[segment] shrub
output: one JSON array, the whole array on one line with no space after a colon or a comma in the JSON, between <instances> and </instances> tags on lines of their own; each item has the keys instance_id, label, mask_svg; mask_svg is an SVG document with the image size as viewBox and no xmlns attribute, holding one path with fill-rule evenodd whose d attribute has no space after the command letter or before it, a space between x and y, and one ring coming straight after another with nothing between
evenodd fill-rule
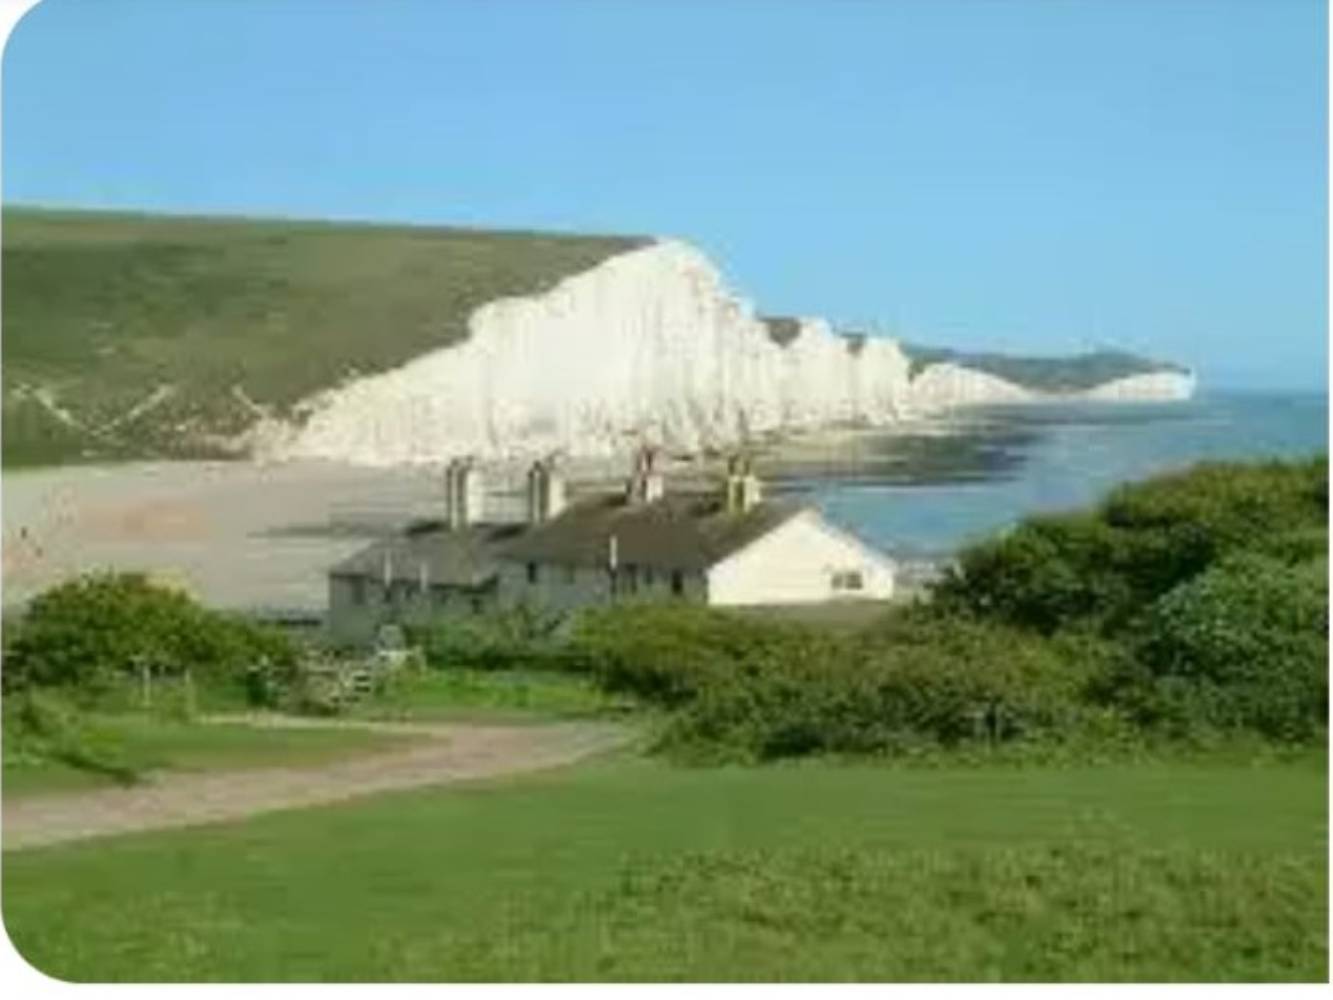
<instances>
[{"instance_id":1,"label":"shrub","mask_svg":"<svg viewBox=\"0 0 1333 1000\"><path fill-rule=\"evenodd\" d=\"M1322 457L1303 462L1205 463L1186 471L1120 487L1091 513L1028 518L1007 535L967 548L932 591L941 609L999 621L1049 634L1066 627L1093 624L1111 635L1123 630L1152 602L1230 553L1263 548L1282 558L1299 559L1327 545L1327 460Z\"/></svg>"},{"instance_id":2,"label":"shrub","mask_svg":"<svg viewBox=\"0 0 1333 1000\"><path fill-rule=\"evenodd\" d=\"M459 617L417 632L410 638L420 645L427 664L438 669L454 667L483 670L497 670L540 665L558 667L564 649L557 635L564 622L563 616L526 606L519 606L482 615Z\"/></svg>"},{"instance_id":3,"label":"shrub","mask_svg":"<svg viewBox=\"0 0 1333 1000\"><path fill-rule=\"evenodd\" d=\"M1059 645L1003 627L907 613L893 627L868 638L837 638L813 635L775 647L771 655L738 671L718 673L703 687L667 733L667 742L677 748L727 747L753 757L768 758L814 753L899 754L972 745L991 747L1009 743L1067 739L1076 734L1089 710L1083 697L1095 664Z\"/></svg>"},{"instance_id":4,"label":"shrub","mask_svg":"<svg viewBox=\"0 0 1333 1000\"><path fill-rule=\"evenodd\" d=\"M943 617L927 609L899 609L872 631L855 635L690 606L641 605L598 610L582 617L571 639L582 661L604 688L631 694L673 710L662 745L680 755L710 758L733 756L763 759L819 753L907 754L947 747L1077 739L1090 719L1101 733L1124 731L1117 712L1088 703L1085 693L1106 659L1104 642L1088 637L1064 637L1055 641L974 620Z\"/></svg>"},{"instance_id":5,"label":"shrub","mask_svg":"<svg viewBox=\"0 0 1333 1000\"><path fill-rule=\"evenodd\" d=\"M1049 634L1068 624L1095 617L1114 617L1134 600L1130 584L1122 572L1126 539L1092 514L1076 514L1031 517L1007 534L967 547L932 590L940 610L1000 621Z\"/></svg>"},{"instance_id":6,"label":"shrub","mask_svg":"<svg viewBox=\"0 0 1333 1000\"><path fill-rule=\"evenodd\" d=\"M296 650L280 632L203 608L182 592L153 584L140 574L91 574L53 588L38 596L7 636L3 678L6 692L29 688L62 688L92 698L110 689L119 679L147 664L157 674L178 675L188 668L203 680L245 683L245 671L257 662L288 669L296 660Z\"/></svg>"},{"instance_id":7,"label":"shrub","mask_svg":"<svg viewBox=\"0 0 1333 1000\"><path fill-rule=\"evenodd\" d=\"M1261 554L1244 553L1232 556L1164 596L1144 615L1134 648L1135 660L1116 676L1112 694L1147 724L1164 726L1175 734L1210 729L1222 731L1250 730L1276 740L1308 740L1320 732L1327 718L1328 604L1326 559L1292 565Z\"/></svg>"},{"instance_id":8,"label":"shrub","mask_svg":"<svg viewBox=\"0 0 1333 1000\"><path fill-rule=\"evenodd\" d=\"M755 619L697 605L645 603L588 610L574 624L569 645L571 663L590 674L610 692L629 694L670 707L690 701L708 686L723 683L739 675L763 671L766 664L798 657L816 634L811 628L793 624Z\"/></svg>"}]
</instances>

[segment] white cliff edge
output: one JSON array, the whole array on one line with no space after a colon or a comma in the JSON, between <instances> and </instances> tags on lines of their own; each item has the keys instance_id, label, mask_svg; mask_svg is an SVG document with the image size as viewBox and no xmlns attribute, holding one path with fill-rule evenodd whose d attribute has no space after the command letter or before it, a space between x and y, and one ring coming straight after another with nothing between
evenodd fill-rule
<instances>
[{"instance_id":1,"label":"white cliff edge","mask_svg":"<svg viewBox=\"0 0 1333 1000\"><path fill-rule=\"evenodd\" d=\"M249 449L260 459L322 458L376 465L436 462L461 453L501 459L559 451L572 455L611 456L645 440L680 452L726 446L760 433L808 429L848 422L881 426L963 405L1031 401L1045 397L990 375L951 364L932 364L914 378L900 344L888 338L849 338L834 333L823 319L801 319L797 335L783 346L774 341L750 303L730 293L717 269L696 249L678 241L663 241L613 257L539 295L498 300L473 312L467 340L421 356L396 369L350 381L302 403L296 423L263 418L248 435ZM1093 399L1178 398L1193 391L1171 372L1120 379L1084 394Z\"/></svg>"},{"instance_id":2,"label":"white cliff edge","mask_svg":"<svg viewBox=\"0 0 1333 1000\"><path fill-rule=\"evenodd\" d=\"M1107 382L1079 394L1082 399L1122 402L1163 402L1187 400L1193 396L1197 387L1195 375L1191 372L1175 371L1158 371L1133 375Z\"/></svg>"}]
</instances>

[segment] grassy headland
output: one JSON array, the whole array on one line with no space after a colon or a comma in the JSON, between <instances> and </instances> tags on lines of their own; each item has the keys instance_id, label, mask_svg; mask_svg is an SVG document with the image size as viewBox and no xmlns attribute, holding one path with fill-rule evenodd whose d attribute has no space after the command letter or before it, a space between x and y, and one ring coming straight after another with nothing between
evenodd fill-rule
<instances>
[{"instance_id":1,"label":"grassy headland","mask_svg":"<svg viewBox=\"0 0 1333 1000\"><path fill-rule=\"evenodd\" d=\"M224 440L252 423L258 406L283 415L293 403L352 375L383 371L464 337L473 310L497 298L535 293L645 241L638 238L298 221L181 217L7 208L3 213L3 462L9 466L120 459L210 457L225 453Z\"/></svg>"}]
</instances>

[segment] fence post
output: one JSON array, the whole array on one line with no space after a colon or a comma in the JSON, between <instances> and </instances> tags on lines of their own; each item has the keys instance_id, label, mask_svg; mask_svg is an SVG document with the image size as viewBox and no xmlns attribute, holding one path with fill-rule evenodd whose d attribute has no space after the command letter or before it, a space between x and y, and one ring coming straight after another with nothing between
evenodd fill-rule
<instances>
[{"instance_id":1,"label":"fence post","mask_svg":"<svg viewBox=\"0 0 1333 1000\"><path fill-rule=\"evenodd\" d=\"M187 666L184 672L184 680L186 703L186 712L187 716L192 722L196 714L196 698L191 669Z\"/></svg>"}]
</instances>

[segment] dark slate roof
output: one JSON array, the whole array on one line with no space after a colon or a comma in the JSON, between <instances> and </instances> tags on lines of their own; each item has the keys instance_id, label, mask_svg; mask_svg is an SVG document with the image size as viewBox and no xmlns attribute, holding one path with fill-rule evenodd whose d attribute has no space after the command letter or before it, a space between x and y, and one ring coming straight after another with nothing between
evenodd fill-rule
<instances>
[{"instance_id":1,"label":"dark slate roof","mask_svg":"<svg viewBox=\"0 0 1333 1000\"><path fill-rule=\"evenodd\" d=\"M496 558L500 547L523 530L523 525L483 524L453 531L437 521L412 526L402 533L376 542L334 566L329 572L334 576L383 578L387 556L391 579L420 582L423 564L428 584L464 587L482 586L494 577L497 569Z\"/></svg>"},{"instance_id":2,"label":"dark slate roof","mask_svg":"<svg viewBox=\"0 0 1333 1000\"><path fill-rule=\"evenodd\" d=\"M611 535L616 537L618 564L674 570L701 570L712 566L806 509L785 503L763 502L744 514L727 514L722 508L720 496L671 493L653 503L630 505L620 496L605 496L578 502L553 521L522 533L501 548L501 557L515 561L606 566Z\"/></svg>"}]
</instances>

